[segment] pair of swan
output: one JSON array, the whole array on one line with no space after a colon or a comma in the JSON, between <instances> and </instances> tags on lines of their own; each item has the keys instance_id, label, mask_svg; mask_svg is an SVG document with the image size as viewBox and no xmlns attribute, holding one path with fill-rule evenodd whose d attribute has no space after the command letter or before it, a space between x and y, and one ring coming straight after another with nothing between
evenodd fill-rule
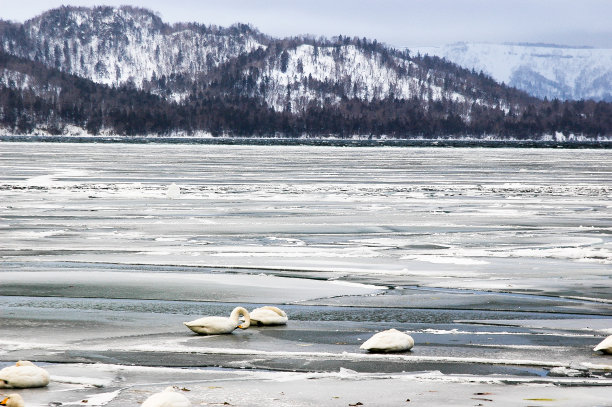
<instances>
[{"instance_id":1,"label":"pair of swan","mask_svg":"<svg viewBox=\"0 0 612 407\"><path fill-rule=\"evenodd\" d=\"M183 323L191 330L199 334L211 335L212 334L228 334L232 332L237 328L244 329L248 328L251 324L264 325L279 325L286 324L288 320L287 314L282 310L276 307L270 306L266 306L255 309L249 313L244 307L238 307L234 308L229 317L210 316ZM240 316L244 317L244 322L241 324Z\"/></svg>"},{"instance_id":2,"label":"pair of swan","mask_svg":"<svg viewBox=\"0 0 612 407\"><path fill-rule=\"evenodd\" d=\"M24 388L43 387L49 384L49 375L46 370L29 361L22 361L20 360L13 366L6 367L0 370L0 388Z\"/></svg>"},{"instance_id":3,"label":"pair of swan","mask_svg":"<svg viewBox=\"0 0 612 407\"><path fill-rule=\"evenodd\" d=\"M20 360L13 366L6 367L0 370L0 388L24 388L43 387L49 384L49 375L46 370L29 361L24 361ZM15 407L25 407L24 399L18 394L14 393L4 396L0 396L0 406Z\"/></svg>"}]
</instances>

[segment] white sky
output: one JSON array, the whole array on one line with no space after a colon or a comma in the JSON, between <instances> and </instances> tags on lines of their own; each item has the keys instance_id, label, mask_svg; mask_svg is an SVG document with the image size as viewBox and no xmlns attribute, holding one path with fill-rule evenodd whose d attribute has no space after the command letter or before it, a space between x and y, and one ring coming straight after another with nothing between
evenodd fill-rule
<instances>
[{"instance_id":1,"label":"white sky","mask_svg":"<svg viewBox=\"0 0 612 407\"><path fill-rule=\"evenodd\" d=\"M85 6L100 5L130 5L148 8L159 13L163 20L170 23L182 21L227 26L237 22L250 23L262 32L276 37L309 34L331 37L339 34L376 39L395 47L437 45L461 41L486 42L542 42L578 46L583 45L612 48L612 0L249 0L74 0L0 0L0 19L22 22L39 14L46 10L63 5Z\"/></svg>"}]
</instances>

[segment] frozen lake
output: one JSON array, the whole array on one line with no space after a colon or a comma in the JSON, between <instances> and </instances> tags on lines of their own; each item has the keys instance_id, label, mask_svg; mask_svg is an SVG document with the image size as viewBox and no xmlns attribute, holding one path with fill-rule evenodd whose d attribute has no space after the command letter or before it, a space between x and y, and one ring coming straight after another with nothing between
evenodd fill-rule
<instances>
[{"instance_id":1,"label":"frozen lake","mask_svg":"<svg viewBox=\"0 0 612 407\"><path fill-rule=\"evenodd\" d=\"M552 391L564 384L566 405L593 405L610 399L612 358L592 352L593 346L612 331L612 152L605 150L368 147L78 144L34 143L0 143L0 326L0 367L23 357L46 365L55 379L47 389L24 391L33 403L74 402L98 394L84 405L135 405L164 383L190 384L192 402L211 396L208 387L225 388L215 400L240 405L334 405L381 400L374 392L353 392L365 382L386 389L386 405L405 405L393 383L400 380L460 398L457 383L474 383L464 402L494 385L501 404L516 405L506 383L522 384L527 395L535 382ZM227 315L236 304L251 309L263 304L279 304L291 316L287 327L252 328L229 335L205 337L192 334L181 323L203 315ZM416 343L412 352L396 355L367 355L358 346L377 331L394 327L411 333ZM237 388L219 383L231 382L288 383L287 398L236 398ZM314 379L338 389L338 397L324 392L313 399L300 395ZM436 398L425 391L410 400L435 404Z\"/></svg>"}]
</instances>

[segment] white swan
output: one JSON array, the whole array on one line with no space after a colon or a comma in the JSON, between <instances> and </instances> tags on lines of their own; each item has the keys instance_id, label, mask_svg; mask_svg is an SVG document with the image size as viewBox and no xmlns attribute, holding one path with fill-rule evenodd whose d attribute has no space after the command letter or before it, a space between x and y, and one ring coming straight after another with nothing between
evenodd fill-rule
<instances>
[{"instance_id":1,"label":"white swan","mask_svg":"<svg viewBox=\"0 0 612 407\"><path fill-rule=\"evenodd\" d=\"M1 406L14 407L25 407L25 404L23 398L18 394L13 393L8 395L1 400L0 403Z\"/></svg>"},{"instance_id":2,"label":"white swan","mask_svg":"<svg viewBox=\"0 0 612 407\"><path fill-rule=\"evenodd\" d=\"M174 183L171 183L167 188L166 194L168 198L172 199L176 199L180 198L181 194L180 187Z\"/></svg>"},{"instance_id":3,"label":"white swan","mask_svg":"<svg viewBox=\"0 0 612 407\"><path fill-rule=\"evenodd\" d=\"M411 336L395 329L390 329L377 333L359 347L370 352L400 352L410 350L414 345L414 341Z\"/></svg>"},{"instance_id":4,"label":"white swan","mask_svg":"<svg viewBox=\"0 0 612 407\"><path fill-rule=\"evenodd\" d=\"M44 369L35 365L29 361L18 361L15 365L3 368L0 372L0 388L22 388L43 387L49 384L49 373Z\"/></svg>"},{"instance_id":5,"label":"white swan","mask_svg":"<svg viewBox=\"0 0 612 407\"><path fill-rule=\"evenodd\" d=\"M272 306L265 306L263 307L257 308L251 311L250 314L251 323L259 325L283 325L287 323L288 319L287 314L282 310L276 307Z\"/></svg>"},{"instance_id":6,"label":"white swan","mask_svg":"<svg viewBox=\"0 0 612 407\"><path fill-rule=\"evenodd\" d=\"M233 309L229 318L224 317L212 316L200 318L189 322L183 322L187 327L198 334L228 334L237 328L245 329L250 326L250 316L247 310L242 307L237 307ZM239 318L241 314L245 320L241 325Z\"/></svg>"},{"instance_id":7,"label":"white swan","mask_svg":"<svg viewBox=\"0 0 612 407\"><path fill-rule=\"evenodd\" d=\"M156 393L147 398L140 407L190 407L191 403L187 397L175 391L178 388L172 387L167 387L164 391Z\"/></svg>"},{"instance_id":8,"label":"white swan","mask_svg":"<svg viewBox=\"0 0 612 407\"><path fill-rule=\"evenodd\" d=\"M604 353L608 354L612 354L612 335L610 335L598 344L593 350L596 351L601 351Z\"/></svg>"}]
</instances>

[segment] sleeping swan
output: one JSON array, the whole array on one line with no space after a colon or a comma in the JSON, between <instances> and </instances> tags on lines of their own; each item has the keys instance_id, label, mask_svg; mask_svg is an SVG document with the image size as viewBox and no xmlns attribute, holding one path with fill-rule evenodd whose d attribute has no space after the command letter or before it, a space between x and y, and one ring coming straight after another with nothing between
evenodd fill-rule
<instances>
[{"instance_id":1,"label":"sleeping swan","mask_svg":"<svg viewBox=\"0 0 612 407\"><path fill-rule=\"evenodd\" d=\"M156 393L147 398L140 407L190 407L191 403L187 397L175 391L176 387L167 387L164 391Z\"/></svg>"},{"instance_id":2,"label":"sleeping swan","mask_svg":"<svg viewBox=\"0 0 612 407\"><path fill-rule=\"evenodd\" d=\"M596 351L601 351L604 353L608 354L612 354L612 335L610 335L597 345L593 350Z\"/></svg>"},{"instance_id":3,"label":"sleeping swan","mask_svg":"<svg viewBox=\"0 0 612 407\"><path fill-rule=\"evenodd\" d=\"M235 307L233 310L229 318L224 317L212 316L200 318L189 322L183 322L187 327L198 334L204 334L208 335L213 334L228 334L237 328L245 329L250 326L250 317L248 311L242 307ZM239 315L242 315L245 319L244 324L240 325Z\"/></svg>"},{"instance_id":4,"label":"sleeping swan","mask_svg":"<svg viewBox=\"0 0 612 407\"><path fill-rule=\"evenodd\" d=\"M15 394L9 394L8 396L4 397L0 397L2 400L0 401L0 405L2 406L13 407L25 407L25 404L23 398L18 394L13 393Z\"/></svg>"},{"instance_id":5,"label":"sleeping swan","mask_svg":"<svg viewBox=\"0 0 612 407\"><path fill-rule=\"evenodd\" d=\"M251 311L250 316L251 322L258 325L283 325L287 323L288 319L287 314L282 310L276 307L272 306L265 306L263 307L257 308Z\"/></svg>"},{"instance_id":6,"label":"sleeping swan","mask_svg":"<svg viewBox=\"0 0 612 407\"><path fill-rule=\"evenodd\" d=\"M49 383L49 375L46 370L35 365L29 361L18 361L15 365L3 368L0 372L0 388L21 388L44 387Z\"/></svg>"},{"instance_id":7,"label":"sleeping swan","mask_svg":"<svg viewBox=\"0 0 612 407\"><path fill-rule=\"evenodd\" d=\"M414 341L411 336L395 329L390 329L377 333L359 347L370 352L400 352L410 350L414 345Z\"/></svg>"}]
</instances>

